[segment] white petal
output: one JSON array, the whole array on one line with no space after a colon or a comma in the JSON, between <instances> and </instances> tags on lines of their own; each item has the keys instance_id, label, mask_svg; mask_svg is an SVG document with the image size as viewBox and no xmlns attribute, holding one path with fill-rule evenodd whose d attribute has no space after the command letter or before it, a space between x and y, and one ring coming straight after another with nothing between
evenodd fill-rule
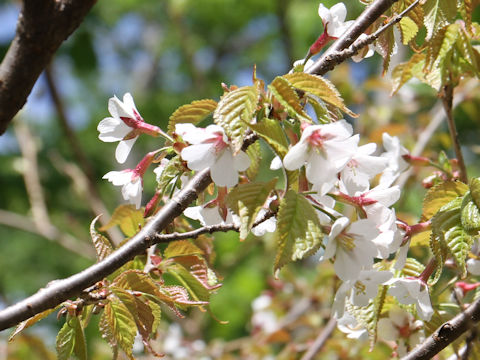
<instances>
[{"instance_id":1,"label":"white petal","mask_svg":"<svg viewBox=\"0 0 480 360\"><path fill-rule=\"evenodd\" d=\"M228 147L210 168L210 173L213 181L216 185L221 186L234 187L238 182L238 173L234 166L233 155Z\"/></svg>"},{"instance_id":2,"label":"white petal","mask_svg":"<svg viewBox=\"0 0 480 360\"><path fill-rule=\"evenodd\" d=\"M398 330L394 325L390 319L386 318L381 318L378 322L378 328L377 333L380 338L384 340L390 341L394 341L398 340L399 334Z\"/></svg>"},{"instance_id":3,"label":"white petal","mask_svg":"<svg viewBox=\"0 0 480 360\"><path fill-rule=\"evenodd\" d=\"M120 141L118 145L117 146L115 156L117 161L121 164L123 164L126 160L132 148L138 137L138 136L135 137L131 139L125 140Z\"/></svg>"},{"instance_id":4,"label":"white petal","mask_svg":"<svg viewBox=\"0 0 480 360\"><path fill-rule=\"evenodd\" d=\"M334 18L338 21L343 22L345 19L347 12L347 10L343 2L340 2L334 5L330 8L330 12Z\"/></svg>"},{"instance_id":5,"label":"white petal","mask_svg":"<svg viewBox=\"0 0 480 360\"><path fill-rule=\"evenodd\" d=\"M466 263L468 272L476 276L480 275L480 260L472 259L468 259Z\"/></svg>"},{"instance_id":6,"label":"white petal","mask_svg":"<svg viewBox=\"0 0 480 360\"><path fill-rule=\"evenodd\" d=\"M204 220L203 221L203 217L201 214L201 210L204 208L201 206L196 206L192 207L189 207L184 210L183 215L184 215L189 218L200 221L200 223L204 226L206 226L206 224Z\"/></svg>"},{"instance_id":7,"label":"white petal","mask_svg":"<svg viewBox=\"0 0 480 360\"><path fill-rule=\"evenodd\" d=\"M250 158L245 152L241 151L238 154L233 157L234 167L237 171L243 171L247 170L250 165Z\"/></svg>"},{"instance_id":8,"label":"white petal","mask_svg":"<svg viewBox=\"0 0 480 360\"><path fill-rule=\"evenodd\" d=\"M278 155L274 157L271 162L270 167L271 170L277 170L283 167L283 164L281 159Z\"/></svg>"},{"instance_id":9,"label":"white petal","mask_svg":"<svg viewBox=\"0 0 480 360\"><path fill-rule=\"evenodd\" d=\"M122 195L124 199L135 205L138 210L140 208L142 192L142 182L140 177L138 177L132 182L130 182L124 185L122 189Z\"/></svg>"},{"instance_id":10,"label":"white petal","mask_svg":"<svg viewBox=\"0 0 480 360\"><path fill-rule=\"evenodd\" d=\"M125 184L130 182L132 178L133 172L129 170L125 170L123 171L111 171L104 175L102 178L112 182L113 185L117 186L121 186Z\"/></svg>"},{"instance_id":11,"label":"white petal","mask_svg":"<svg viewBox=\"0 0 480 360\"><path fill-rule=\"evenodd\" d=\"M188 167L192 170L199 171L212 166L214 163L216 158L215 149L212 144L199 144L195 145L192 145L185 148L181 151L181 158L188 162Z\"/></svg>"},{"instance_id":12,"label":"white petal","mask_svg":"<svg viewBox=\"0 0 480 360\"><path fill-rule=\"evenodd\" d=\"M423 290L420 292L417 303L417 312L420 318L421 318L426 321L430 321L431 318L434 312L432 307L428 290L428 286L425 286Z\"/></svg>"},{"instance_id":13,"label":"white petal","mask_svg":"<svg viewBox=\"0 0 480 360\"><path fill-rule=\"evenodd\" d=\"M321 3L320 2L318 12L319 16L322 20L322 22L324 26L332 20L332 16L330 10L327 8Z\"/></svg>"},{"instance_id":14,"label":"white petal","mask_svg":"<svg viewBox=\"0 0 480 360\"><path fill-rule=\"evenodd\" d=\"M304 142L299 142L292 147L285 156L283 160L284 167L288 170L292 171L298 169L303 166L308 156L309 151L309 147L308 143Z\"/></svg>"}]
</instances>

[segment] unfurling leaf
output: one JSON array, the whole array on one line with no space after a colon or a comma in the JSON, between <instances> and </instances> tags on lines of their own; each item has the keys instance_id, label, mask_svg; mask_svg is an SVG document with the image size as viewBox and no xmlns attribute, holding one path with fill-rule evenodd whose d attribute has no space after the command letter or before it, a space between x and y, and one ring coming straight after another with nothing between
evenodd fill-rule
<instances>
[{"instance_id":1,"label":"unfurling leaf","mask_svg":"<svg viewBox=\"0 0 480 360\"><path fill-rule=\"evenodd\" d=\"M246 151L246 152L250 159L250 165L248 169L246 171L246 175L250 180L254 180L258 174L258 173L260 169L260 165L262 158L262 153L260 143L259 141L256 141L248 147Z\"/></svg>"},{"instance_id":2,"label":"unfurling leaf","mask_svg":"<svg viewBox=\"0 0 480 360\"><path fill-rule=\"evenodd\" d=\"M424 22L427 29L427 35L426 40L430 40L436 31L453 22L457 13L457 1L443 0L426 0L424 7L424 11L425 17Z\"/></svg>"},{"instance_id":3,"label":"unfurling leaf","mask_svg":"<svg viewBox=\"0 0 480 360\"><path fill-rule=\"evenodd\" d=\"M229 92L223 95L214 113L213 117L216 124L221 125L230 139L231 139L235 152L240 151L242 146L247 128L247 123L250 123L255 112L258 100L258 90L256 86L244 86Z\"/></svg>"},{"instance_id":4,"label":"unfurling leaf","mask_svg":"<svg viewBox=\"0 0 480 360\"><path fill-rule=\"evenodd\" d=\"M461 224L464 230L469 231L474 231L480 229L480 210L475 203L470 193L470 192L466 194L462 203L461 212Z\"/></svg>"},{"instance_id":5,"label":"unfurling leaf","mask_svg":"<svg viewBox=\"0 0 480 360\"><path fill-rule=\"evenodd\" d=\"M119 225L121 230L127 237L131 237L135 235L144 224L145 222L143 215L143 211L139 209L136 209L134 205L128 204L124 204L117 207L114 212L109 222L98 230L105 231L114 226Z\"/></svg>"},{"instance_id":6,"label":"unfurling leaf","mask_svg":"<svg viewBox=\"0 0 480 360\"><path fill-rule=\"evenodd\" d=\"M282 77L276 77L268 87L277 101L286 109L290 117L296 118L302 121L312 122L308 114L304 111L303 107L300 103L300 100L292 85L289 81Z\"/></svg>"},{"instance_id":7,"label":"unfurling leaf","mask_svg":"<svg viewBox=\"0 0 480 360\"><path fill-rule=\"evenodd\" d=\"M105 338L112 348L120 347L125 352L129 358L133 359L132 350L134 340L137 330L134 318L122 301L115 296L109 296L110 301L105 305L104 310L100 319L99 328L103 338Z\"/></svg>"},{"instance_id":8,"label":"unfurling leaf","mask_svg":"<svg viewBox=\"0 0 480 360\"><path fill-rule=\"evenodd\" d=\"M98 261L101 261L113 252L113 248L111 242L104 236L96 231L95 226L97 221L101 215L99 215L91 222L90 229L90 235L96 251Z\"/></svg>"},{"instance_id":9,"label":"unfurling leaf","mask_svg":"<svg viewBox=\"0 0 480 360\"><path fill-rule=\"evenodd\" d=\"M402 268L401 273L404 277L417 277L422 273L424 269L424 265L417 260L410 257L406 259L405 266Z\"/></svg>"},{"instance_id":10,"label":"unfurling leaf","mask_svg":"<svg viewBox=\"0 0 480 360\"><path fill-rule=\"evenodd\" d=\"M422 222L432 218L442 207L454 199L465 194L468 190L468 186L460 181L447 181L436 185L429 189L423 201Z\"/></svg>"},{"instance_id":11,"label":"unfurling leaf","mask_svg":"<svg viewBox=\"0 0 480 360\"><path fill-rule=\"evenodd\" d=\"M470 192L473 200L477 206L478 207L480 208L480 178L472 178L470 182Z\"/></svg>"},{"instance_id":12,"label":"unfurling leaf","mask_svg":"<svg viewBox=\"0 0 480 360\"><path fill-rule=\"evenodd\" d=\"M266 141L268 145L272 147L276 154L283 158L288 151L288 143L284 132L280 124L280 122L274 119L265 118L257 123L247 125L251 128L257 133L259 137Z\"/></svg>"},{"instance_id":13,"label":"unfurling leaf","mask_svg":"<svg viewBox=\"0 0 480 360\"><path fill-rule=\"evenodd\" d=\"M285 74L283 77L290 82L292 86L307 93L311 94L320 98L321 100L338 108L352 117L356 117L357 115L351 111L345 106L344 102L335 86L329 81L321 76L302 73Z\"/></svg>"},{"instance_id":14,"label":"unfurling leaf","mask_svg":"<svg viewBox=\"0 0 480 360\"><path fill-rule=\"evenodd\" d=\"M14 331L10 336L8 340L8 342L13 341L14 337L20 333L22 331L28 328L49 315L59 308L62 305L58 305L58 306L52 309L49 309L38 314L37 314L30 318L18 324Z\"/></svg>"},{"instance_id":15,"label":"unfurling leaf","mask_svg":"<svg viewBox=\"0 0 480 360\"><path fill-rule=\"evenodd\" d=\"M227 197L227 204L232 211L240 217L241 224L240 227L240 238L241 240L245 239L252 227L258 213L266 201L269 195L274 188L277 181L275 177L274 179L266 183L261 182L253 183L241 184L230 191Z\"/></svg>"},{"instance_id":16,"label":"unfurling leaf","mask_svg":"<svg viewBox=\"0 0 480 360\"><path fill-rule=\"evenodd\" d=\"M187 240L181 240L177 241L174 241L168 244L167 248L165 249L163 254L166 259L175 257L180 256L199 255L203 255L203 251L193 243Z\"/></svg>"},{"instance_id":17,"label":"unfurling leaf","mask_svg":"<svg viewBox=\"0 0 480 360\"><path fill-rule=\"evenodd\" d=\"M56 341L57 359L62 360L68 360L73 352L79 360L87 360L86 345L84 331L79 318L67 316L67 320L57 335Z\"/></svg>"},{"instance_id":18,"label":"unfurling leaf","mask_svg":"<svg viewBox=\"0 0 480 360\"><path fill-rule=\"evenodd\" d=\"M176 155L176 156L169 160L168 164L165 167L158 178L158 182L157 189L161 190L163 194L167 193L172 191L172 187L175 186L174 180L180 176L185 170L180 155Z\"/></svg>"},{"instance_id":19,"label":"unfurling leaf","mask_svg":"<svg viewBox=\"0 0 480 360\"><path fill-rule=\"evenodd\" d=\"M289 190L281 201L277 219L277 228L275 234L278 247L274 267L276 273L287 263L298 260L315 253L321 246L323 234L321 228L315 209L305 197L291 190Z\"/></svg>"},{"instance_id":20,"label":"unfurling leaf","mask_svg":"<svg viewBox=\"0 0 480 360\"><path fill-rule=\"evenodd\" d=\"M185 123L197 124L204 119L209 115L213 113L217 106L217 102L213 100L209 99L204 99L202 100L196 100L189 104L184 105L178 108L169 118L168 131L170 135L174 132L176 124Z\"/></svg>"}]
</instances>

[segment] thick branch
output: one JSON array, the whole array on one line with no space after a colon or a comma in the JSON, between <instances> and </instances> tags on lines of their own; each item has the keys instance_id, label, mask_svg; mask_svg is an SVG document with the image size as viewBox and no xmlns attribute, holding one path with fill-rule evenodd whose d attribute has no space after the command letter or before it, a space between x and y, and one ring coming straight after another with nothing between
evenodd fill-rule
<instances>
[{"instance_id":1,"label":"thick branch","mask_svg":"<svg viewBox=\"0 0 480 360\"><path fill-rule=\"evenodd\" d=\"M24 0L22 9L18 19L16 34L0 66L0 135L5 132L9 123L25 103L37 79L63 41L78 27L91 7L95 4L96 0L59 0L55 1L47 0Z\"/></svg>"},{"instance_id":2,"label":"thick branch","mask_svg":"<svg viewBox=\"0 0 480 360\"><path fill-rule=\"evenodd\" d=\"M480 299L478 299L467 308L467 309L439 327L434 333L421 344L404 357L401 360L417 360L430 359L466 332L471 329L474 325L480 321Z\"/></svg>"}]
</instances>

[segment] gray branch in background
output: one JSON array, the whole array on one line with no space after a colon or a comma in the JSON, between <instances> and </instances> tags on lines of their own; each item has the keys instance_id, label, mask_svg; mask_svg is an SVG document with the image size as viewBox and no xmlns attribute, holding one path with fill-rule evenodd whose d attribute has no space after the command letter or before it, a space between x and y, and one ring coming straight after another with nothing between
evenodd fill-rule
<instances>
[{"instance_id":1,"label":"gray branch in background","mask_svg":"<svg viewBox=\"0 0 480 360\"><path fill-rule=\"evenodd\" d=\"M54 54L65 39L79 26L90 9L97 0L24 0L17 24L16 34L0 66L0 135L4 133L12 119L24 105L35 83L42 72L51 60Z\"/></svg>"}]
</instances>

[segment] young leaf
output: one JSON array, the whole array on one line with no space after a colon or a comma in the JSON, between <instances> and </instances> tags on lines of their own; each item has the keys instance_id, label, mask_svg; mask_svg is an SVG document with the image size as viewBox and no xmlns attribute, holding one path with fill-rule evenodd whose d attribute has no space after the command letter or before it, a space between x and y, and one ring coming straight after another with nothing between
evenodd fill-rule
<instances>
[{"instance_id":1,"label":"young leaf","mask_svg":"<svg viewBox=\"0 0 480 360\"><path fill-rule=\"evenodd\" d=\"M128 204L124 204L117 207L114 212L109 222L98 230L105 231L114 226L119 225L122 231L127 237L131 237L135 235L139 230L144 225L145 221L143 217L143 211L140 209L136 209L134 205Z\"/></svg>"},{"instance_id":2,"label":"young leaf","mask_svg":"<svg viewBox=\"0 0 480 360\"><path fill-rule=\"evenodd\" d=\"M470 192L473 200L477 206L478 207L480 207L480 178L472 178L470 182Z\"/></svg>"},{"instance_id":3,"label":"young leaf","mask_svg":"<svg viewBox=\"0 0 480 360\"><path fill-rule=\"evenodd\" d=\"M232 211L240 217L241 224L240 229L240 238L241 240L245 239L251 229L259 210L260 210L267 199L271 191L274 189L277 179L275 178L269 182L263 183L264 182L241 184L230 191L227 197L227 204Z\"/></svg>"},{"instance_id":4,"label":"young leaf","mask_svg":"<svg viewBox=\"0 0 480 360\"><path fill-rule=\"evenodd\" d=\"M90 235L96 251L98 261L102 260L113 252L113 248L111 242L104 236L96 231L95 226L98 219L101 215L99 215L91 222L90 229Z\"/></svg>"},{"instance_id":5,"label":"young leaf","mask_svg":"<svg viewBox=\"0 0 480 360\"><path fill-rule=\"evenodd\" d=\"M133 317L123 302L115 296L111 296L109 299L110 301L105 305L103 313L100 319L99 328L102 335L108 342L112 348L119 347L126 353L129 358L133 359L132 350L134 340L137 328Z\"/></svg>"},{"instance_id":6,"label":"young leaf","mask_svg":"<svg viewBox=\"0 0 480 360\"><path fill-rule=\"evenodd\" d=\"M255 178L258 174L262 157L262 153L259 141L256 141L248 147L246 151L246 152L250 159L250 165L248 169L246 171L246 176L247 176L249 180L254 180Z\"/></svg>"},{"instance_id":7,"label":"young leaf","mask_svg":"<svg viewBox=\"0 0 480 360\"><path fill-rule=\"evenodd\" d=\"M168 244L167 248L165 249L163 254L166 259L175 257L179 256L198 255L203 255L203 251L193 243L187 240L182 240L178 241L174 241Z\"/></svg>"},{"instance_id":8,"label":"young leaf","mask_svg":"<svg viewBox=\"0 0 480 360\"><path fill-rule=\"evenodd\" d=\"M405 277L417 277L422 273L424 269L424 265L417 260L413 258L407 258L405 264L404 268L401 270L401 274Z\"/></svg>"},{"instance_id":9,"label":"young leaf","mask_svg":"<svg viewBox=\"0 0 480 360\"><path fill-rule=\"evenodd\" d=\"M461 212L461 224L464 230L469 231L475 231L480 229L480 210L475 203L472 198L470 192L466 194L462 203Z\"/></svg>"},{"instance_id":10,"label":"young leaf","mask_svg":"<svg viewBox=\"0 0 480 360\"><path fill-rule=\"evenodd\" d=\"M423 73L423 69L425 62L425 54L414 54L407 62L397 65L392 72L392 88L391 95L393 95L408 81L413 77L416 77L422 80L424 76Z\"/></svg>"},{"instance_id":11,"label":"young leaf","mask_svg":"<svg viewBox=\"0 0 480 360\"><path fill-rule=\"evenodd\" d=\"M436 185L429 189L423 201L422 222L432 218L441 208L452 200L464 195L468 190L468 186L460 181L447 181Z\"/></svg>"},{"instance_id":12,"label":"young leaf","mask_svg":"<svg viewBox=\"0 0 480 360\"><path fill-rule=\"evenodd\" d=\"M425 17L424 22L427 32L426 40L430 40L437 30L442 28L447 25L453 22L457 13L457 1L445 0L428 0L425 2L424 9Z\"/></svg>"},{"instance_id":13,"label":"young leaf","mask_svg":"<svg viewBox=\"0 0 480 360\"><path fill-rule=\"evenodd\" d=\"M184 169L180 155L176 155L175 157L171 158L161 173L160 177L158 178L158 182L157 189L160 189L164 193L171 191L171 187L169 187L174 185L174 181L177 177L183 173L185 169Z\"/></svg>"},{"instance_id":14,"label":"young leaf","mask_svg":"<svg viewBox=\"0 0 480 360\"><path fill-rule=\"evenodd\" d=\"M351 111L345 106L344 102L335 86L329 81L321 76L302 73L293 73L284 75L283 78L289 81L292 86L298 89L319 97L323 101L332 105L338 108L352 117L357 117L357 115Z\"/></svg>"},{"instance_id":15,"label":"young leaf","mask_svg":"<svg viewBox=\"0 0 480 360\"><path fill-rule=\"evenodd\" d=\"M302 105L300 104L300 100L291 83L282 77L276 77L268 87L277 101L286 109L290 117L296 118L302 121L312 122L312 120L304 110Z\"/></svg>"},{"instance_id":16,"label":"young leaf","mask_svg":"<svg viewBox=\"0 0 480 360\"><path fill-rule=\"evenodd\" d=\"M248 126L256 132L258 136L264 140L272 147L276 154L283 158L288 151L288 143L284 132L278 120L267 118L265 118L255 124L249 124Z\"/></svg>"},{"instance_id":17,"label":"young leaf","mask_svg":"<svg viewBox=\"0 0 480 360\"><path fill-rule=\"evenodd\" d=\"M323 235L319 221L314 208L306 198L294 191L289 190L281 201L277 219L277 227L275 236L278 246L274 267L276 274L286 263L298 260L315 253L321 245Z\"/></svg>"},{"instance_id":18,"label":"young leaf","mask_svg":"<svg viewBox=\"0 0 480 360\"><path fill-rule=\"evenodd\" d=\"M221 99L213 115L215 123L223 127L226 133L231 140L234 147L235 152L240 151L243 144L245 133L247 129L247 123L250 123L255 112L258 100L258 90L256 86L245 86L226 93Z\"/></svg>"},{"instance_id":19,"label":"young leaf","mask_svg":"<svg viewBox=\"0 0 480 360\"><path fill-rule=\"evenodd\" d=\"M403 44L406 45L411 41L412 41L418 32L419 28L415 22L410 18L408 17L403 17L399 23L399 27L401 31L401 39Z\"/></svg>"},{"instance_id":20,"label":"young leaf","mask_svg":"<svg viewBox=\"0 0 480 360\"><path fill-rule=\"evenodd\" d=\"M213 113L217 106L217 102L213 100L209 99L205 99L201 100L196 100L189 104L184 105L178 108L169 118L168 131L170 135L174 132L176 124L185 123L189 123L196 124L203 120L209 115Z\"/></svg>"},{"instance_id":21,"label":"young leaf","mask_svg":"<svg viewBox=\"0 0 480 360\"><path fill-rule=\"evenodd\" d=\"M60 305L52 309L49 309L40 313L35 315L32 317L18 324L14 331L10 336L8 340L9 342L13 341L14 337L20 333L22 331L28 328L49 315L62 306Z\"/></svg>"},{"instance_id":22,"label":"young leaf","mask_svg":"<svg viewBox=\"0 0 480 360\"><path fill-rule=\"evenodd\" d=\"M73 317L68 316L67 320L59 332L57 336L56 341L57 359L62 360L68 360L74 352L78 359L83 360L87 360L86 349L86 345L84 333L83 328L80 321L77 317L73 316Z\"/></svg>"}]
</instances>

